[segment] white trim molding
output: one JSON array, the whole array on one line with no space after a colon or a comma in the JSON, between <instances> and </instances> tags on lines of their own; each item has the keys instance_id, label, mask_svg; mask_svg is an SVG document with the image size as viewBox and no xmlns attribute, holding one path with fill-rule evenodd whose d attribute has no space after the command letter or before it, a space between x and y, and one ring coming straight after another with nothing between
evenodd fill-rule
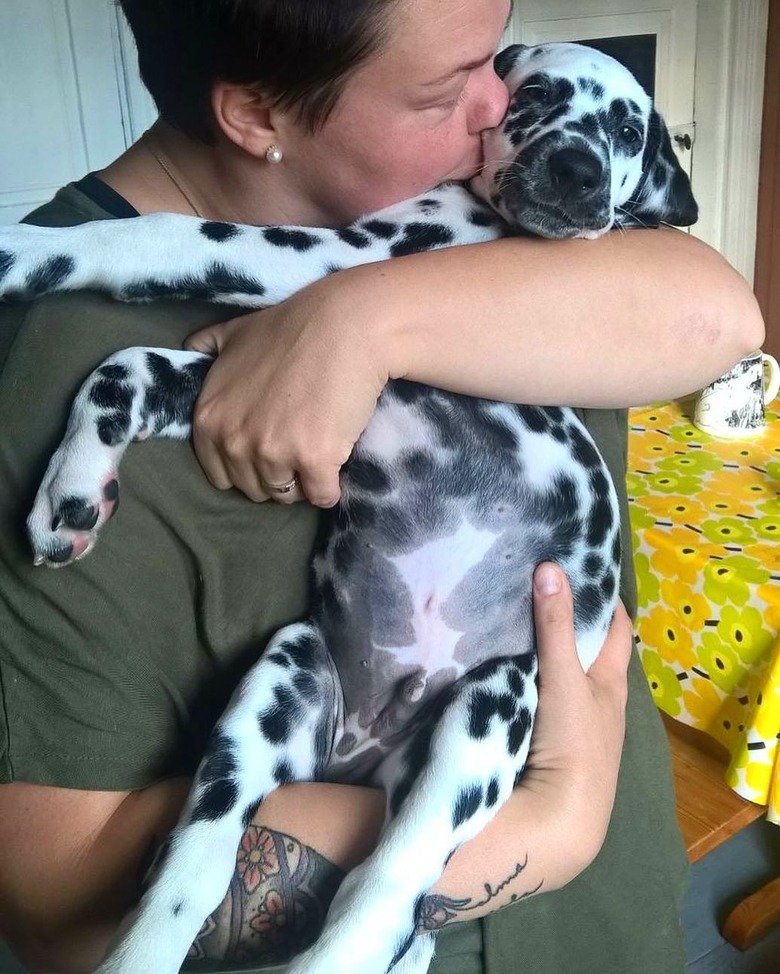
<instances>
[{"instance_id":1,"label":"white trim molding","mask_svg":"<svg viewBox=\"0 0 780 974\"><path fill-rule=\"evenodd\" d=\"M699 0L695 103L696 139L692 162L693 182L699 200L701 216L694 233L720 251L752 285L755 258L759 168L768 9L768 0Z\"/></svg>"}]
</instances>

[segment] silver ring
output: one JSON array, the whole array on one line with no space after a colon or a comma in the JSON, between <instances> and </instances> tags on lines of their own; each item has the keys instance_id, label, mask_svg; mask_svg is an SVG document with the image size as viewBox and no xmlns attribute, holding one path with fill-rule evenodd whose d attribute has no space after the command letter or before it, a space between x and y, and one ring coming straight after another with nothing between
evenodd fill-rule
<instances>
[{"instance_id":1,"label":"silver ring","mask_svg":"<svg viewBox=\"0 0 780 974\"><path fill-rule=\"evenodd\" d=\"M266 485L271 492L279 494L287 494L294 490L298 484L297 476L293 476L292 479L285 483L277 485L271 484Z\"/></svg>"}]
</instances>

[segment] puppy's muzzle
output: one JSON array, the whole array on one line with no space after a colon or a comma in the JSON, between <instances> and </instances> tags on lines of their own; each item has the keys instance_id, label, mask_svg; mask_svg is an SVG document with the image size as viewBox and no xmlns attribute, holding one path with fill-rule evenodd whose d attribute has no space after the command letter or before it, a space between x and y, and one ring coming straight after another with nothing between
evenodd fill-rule
<instances>
[{"instance_id":1,"label":"puppy's muzzle","mask_svg":"<svg viewBox=\"0 0 780 974\"><path fill-rule=\"evenodd\" d=\"M586 203L599 193L603 185L604 170L600 160L591 153L574 148L564 148L550 154L547 163L549 174L550 186L563 204L581 204Z\"/></svg>"}]
</instances>

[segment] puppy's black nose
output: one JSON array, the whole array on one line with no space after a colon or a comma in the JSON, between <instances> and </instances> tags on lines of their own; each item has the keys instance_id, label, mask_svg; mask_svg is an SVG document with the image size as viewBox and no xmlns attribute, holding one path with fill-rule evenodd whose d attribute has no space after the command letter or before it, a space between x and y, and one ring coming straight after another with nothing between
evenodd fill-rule
<instances>
[{"instance_id":1,"label":"puppy's black nose","mask_svg":"<svg viewBox=\"0 0 780 974\"><path fill-rule=\"evenodd\" d=\"M583 200L590 196L601 184L603 168L599 160L593 155L578 149L566 148L552 153L548 161L552 182L564 200Z\"/></svg>"}]
</instances>

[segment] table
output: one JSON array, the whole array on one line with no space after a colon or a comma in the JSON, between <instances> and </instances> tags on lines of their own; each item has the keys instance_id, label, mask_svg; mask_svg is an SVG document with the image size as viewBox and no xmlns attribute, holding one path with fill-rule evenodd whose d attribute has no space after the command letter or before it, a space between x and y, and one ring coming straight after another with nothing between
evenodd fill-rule
<instances>
[{"instance_id":1,"label":"table","mask_svg":"<svg viewBox=\"0 0 780 974\"><path fill-rule=\"evenodd\" d=\"M780 482L780 411L769 409L767 430L748 440L717 439L699 431L691 422L692 403L673 402L630 411L628 486L639 595L636 629L639 652L656 704L669 716L704 731L727 748L730 758L725 780L741 797L767 806L767 819L780 825Z\"/></svg>"}]
</instances>

